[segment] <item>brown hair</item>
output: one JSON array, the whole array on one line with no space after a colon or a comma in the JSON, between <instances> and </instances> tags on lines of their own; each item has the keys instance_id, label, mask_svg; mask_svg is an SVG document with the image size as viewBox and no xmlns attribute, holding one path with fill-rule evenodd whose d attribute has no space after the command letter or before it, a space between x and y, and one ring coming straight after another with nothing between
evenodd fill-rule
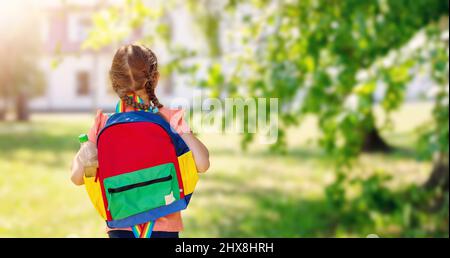
<instances>
[{"instance_id":1,"label":"brown hair","mask_svg":"<svg viewBox=\"0 0 450 258\"><path fill-rule=\"evenodd\" d=\"M133 44L121 47L116 53L113 60L110 72L110 77L113 88L118 95L127 105L137 109L141 109L146 110L155 107L160 108L164 106L159 101L155 94L155 88L156 88L159 76L158 67L158 61L156 55L147 47ZM128 95L144 89L149 97L149 105L136 102L133 98L128 96Z\"/></svg>"}]
</instances>

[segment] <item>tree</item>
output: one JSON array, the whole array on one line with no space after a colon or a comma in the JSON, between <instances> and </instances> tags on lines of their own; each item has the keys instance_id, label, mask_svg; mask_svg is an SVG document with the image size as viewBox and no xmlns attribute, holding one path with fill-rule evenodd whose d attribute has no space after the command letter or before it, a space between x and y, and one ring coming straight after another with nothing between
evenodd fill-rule
<instances>
[{"instance_id":1,"label":"tree","mask_svg":"<svg viewBox=\"0 0 450 258\"><path fill-rule=\"evenodd\" d=\"M365 1L353 0L261 0L243 1L229 0L220 2L224 8L220 15L212 5L220 1L208 1L209 6L202 1L187 1L194 16L199 16L199 24L210 47L210 66L202 85L210 89L214 96L247 97L274 97L280 99L281 139L272 148L279 151L285 141L283 131L290 126L297 125L305 115L312 114L318 117L321 134L320 145L335 158L338 172L346 169L363 150L385 150L389 148L381 138L375 120L374 108L378 103L374 97L379 85L384 85L385 92L379 104L388 115L403 104L406 87L413 77L413 71L422 68L438 83L438 93L435 97L435 108L432 126L423 130L421 144L428 156L448 156L448 45L443 45L440 37L442 30L437 29L439 20L448 14L449 2L439 0L369 0ZM224 29L231 33L231 40L239 49L239 55L227 55L220 43L219 37L225 33ZM433 173L448 183L448 164L436 161L436 167L444 167L444 173ZM423 43L412 48L407 45L422 31L426 31ZM244 138L244 143L250 142L254 136L248 133ZM127 1L132 6L142 5L143 1ZM220 19L226 19L226 28L220 26ZM180 5L187 2L172 0ZM389 118L384 125L389 126Z\"/></svg>"},{"instance_id":2,"label":"tree","mask_svg":"<svg viewBox=\"0 0 450 258\"><path fill-rule=\"evenodd\" d=\"M308 0L284 1L256 0L251 2L256 12L251 16L243 16L245 32L240 41L243 46L257 46L247 54L237 58L234 71L217 78L227 78L222 89L229 95L239 95L237 89L245 86L248 96L280 97L283 112L281 119L284 128L297 124L305 114L315 114L319 119L319 126L323 136L320 141L321 145L336 158L338 170L344 169L363 150L385 150L389 147L381 140L375 123L373 107L377 104L374 97L378 85L383 84L386 90L381 103L382 108L389 114L403 104L406 87L413 77L414 70L428 65L428 69L422 69L438 84L432 127L423 136L427 151L437 157L434 172L427 184L448 186L448 157L448 140L448 44L441 41L441 35L448 34L448 26L444 32L438 28L439 19L448 20L448 1L417 0L413 2L404 0L332 1ZM415 36L425 30L423 43L413 48L407 46ZM230 9L238 10L243 4L238 1L230 1ZM218 81L211 81L208 87L215 88Z\"/></svg>"},{"instance_id":3,"label":"tree","mask_svg":"<svg viewBox=\"0 0 450 258\"><path fill-rule=\"evenodd\" d=\"M4 19L0 23L2 33L1 36L0 52L2 67L0 71L0 101L3 105L0 109L0 119L4 119L8 108L8 103L15 103L15 107L17 120L25 121L29 119L28 98L42 91L44 83L44 78L37 64L40 48L37 31L34 28L36 21L36 17L34 12L30 9L30 15L25 19L19 15L21 11L25 7L28 2L24 1L19 3L4 3L1 9L2 11L1 15Z\"/></svg>"}]
</instances>

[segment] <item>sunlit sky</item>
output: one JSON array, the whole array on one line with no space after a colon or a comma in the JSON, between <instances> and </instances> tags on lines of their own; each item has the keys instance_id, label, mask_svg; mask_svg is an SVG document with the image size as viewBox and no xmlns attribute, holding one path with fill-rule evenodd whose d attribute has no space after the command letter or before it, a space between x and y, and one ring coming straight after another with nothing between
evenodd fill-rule
<instances>
[{"instance_id":1,"label":"sunlit sky","mask_svg":"<svg viewBox=\"0 0 450 258\"><path fill-rule=\"evenodd\" d=\"M21 10L23 9L24 5L23 6L23 1L16 1L0 0L0 29L2 32L8 29L8 26L9 28L11 24L17 23L17 22L22 14Z\"/></svg>"},{"instance_id":2,"label":"sunlit sky","mask_svg":"<svg viewBox=\"0 0 450 258\"><path fill-rule=\"evenodd\" d=\"M91 6L99 2L116 3L124 0L0 0L0 31L4 31L11 30L13 26L21 23L29 17L36 11L44 7L50 7L57 6L63 4L67 4Z\"/></svg>"},{"instance_id":3,"label":"sunlit sky","mask_svg":"<svg viewBox=\"0 0 450 258\"><path fill-rule=\"evenodd\" d=\"M0 0L0 11L2 14L10 11L14 11L17 15L17 11L21 11L26 10L31 6L41 7L44 6L57 6L63 4L69 4L91 6L96 4L100 2L109 3L116 3L123 2L123 0Z\"/></svg>"}]
</instances>

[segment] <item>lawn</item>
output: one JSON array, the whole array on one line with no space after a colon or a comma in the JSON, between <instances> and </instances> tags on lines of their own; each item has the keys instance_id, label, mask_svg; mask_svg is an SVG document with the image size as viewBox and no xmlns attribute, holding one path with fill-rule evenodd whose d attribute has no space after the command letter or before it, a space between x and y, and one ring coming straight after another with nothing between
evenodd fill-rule
<instances>
[{"instance_id":1,"label":"lawn","mask_svg":"<svg viewBox=\"0 0 450 258\"><path fill-rule=\"evenodd\" d=\"M448 236L448 216L442 222L437 215L420 213L418 225L405 221L404 215L372 212L368 220L351 222L352 216L343 216L342 221L328 205L324 194L326 186L334 181L333 167L328 157L310 141L317 136L313 118L309 117L301 127L289 131L289 147L286 155L271 154L264 146L253 144L247 152L240 150L239 137L234 135L200 135L202 139L210 149L212 166L209 172L203 175L188 210L183 212L185 230L181 237L332 237L337 236L364 237L371 233L386 237L399 236ZM69 179L69 171L71 160L78 148L77 136L88 129L92 119L91 115L40 115L34 115L31 123L0 122L0 237L105 237L104 223L94 211L83 188L72 185ZM417 161L410 151L402 150L388 155L378 154L362 156L352 174L369 176L375 172L393 176L386 187L400 193L412 185L421 183L426 179L431 168L431 163ZM414 137L413 128L430 117L430 106L426 104L414 104L406 106L394 115L395 130L382 133L390 143L411 150ZM358 200L349 198L348 203Z\"/></svg>"}]
</instances>

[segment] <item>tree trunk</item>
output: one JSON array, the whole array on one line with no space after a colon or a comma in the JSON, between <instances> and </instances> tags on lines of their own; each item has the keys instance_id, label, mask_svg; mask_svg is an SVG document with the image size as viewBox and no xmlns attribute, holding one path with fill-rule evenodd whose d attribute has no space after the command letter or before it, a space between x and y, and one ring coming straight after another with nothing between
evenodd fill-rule
<instances>
[{"instance_id":1,"label":"tree trunk","mask_svg":"<svg viewBox=\"0 0 450 258\"><path fill-rule=\"evenodd\" d=\"M20 92L16 98L16 119L19 121L28 121L30 117L30 113L29 112L27 98L25 94Z\"/></svg>"},{"instance_id":2,"label":"tree trunk","mask_svg":"<svg viewBox=\"0 0 450 258\"><path fill-rule=\"evenodd\" d=\"M392 151L392 147L387 144L381 136L377 128L373 126L373 129L372 129L366 133L363 144L362 149L363 152L388 152Z\"/></svg>"},{"instance_id":3,"label":"tree trunk","mask_svg":"<svg viewBox=\"0 0 450 258\"><path fill-rule=\"evenodd\" d=\"M448 155L442 153L435 159L432 172L426 183L425 182L425 187L428 189L441 188L446 191L449 191L449 159Z\"/></svg>"}]
</instances>

